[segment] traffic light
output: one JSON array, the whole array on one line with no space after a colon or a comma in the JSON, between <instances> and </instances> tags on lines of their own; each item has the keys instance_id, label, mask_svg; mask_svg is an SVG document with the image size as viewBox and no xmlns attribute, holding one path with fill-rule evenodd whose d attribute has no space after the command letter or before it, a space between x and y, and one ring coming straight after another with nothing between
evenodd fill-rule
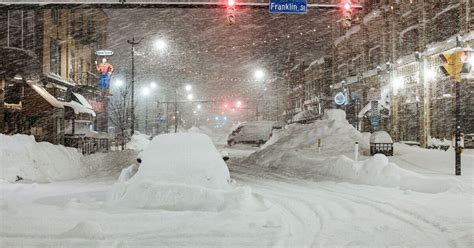
<instances>
[{"instance_id":1,"label":"traffic light","mask_svg":"<svg viewBox=\"0 0 474 248\"><path fill-rule=\"evenodd\" d=\"M449 76L453 77L456 82L461 82L461 73L469 73L472 67L472 59L474 55L473 51L457 51L459 52L448 53L444 53L439 55L441 62L440 70L445 76Z\"/></svg>"},{"instance_id":2,"label":"traffic light","mask_svg":"<svg viewBox=\"0 0 474 248\"><path fill-rule=\"evenodd\" d=\"M352 24L353 7L351 1L352 0L342 0L344 1L340 4L340 8L342 13L342 18L339 20L344 28L350 28Z\"/></svg>"},{"instance_id":3,"label":"traffic light","mask_svg":"<svg viewBox=\"0 0 474 248\"><path fill-rule=\"evenodd\" d=\"M227 0L227 22L230 26L231 25L235 24L236 20L235 15L235 0Z\"/></svg>"}]
</instances>

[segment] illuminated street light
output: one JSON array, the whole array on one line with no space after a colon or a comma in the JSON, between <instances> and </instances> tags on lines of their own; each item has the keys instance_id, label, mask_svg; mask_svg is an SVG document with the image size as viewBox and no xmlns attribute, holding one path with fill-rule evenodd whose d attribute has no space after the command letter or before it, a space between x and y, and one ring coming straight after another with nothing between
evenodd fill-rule
<instances>
[{"instance_id":1,"label":"illuminated street light","mask_svg":"<svg viewBox=\"0 0 474 248\"><path fill-rule=\"evenodd\" d=\"M194 97L193 94L188 94L187 97L188 100L193 100Z\"/></svg>"},{"instance_id":2,"label":"illuminated street light","mask_svg":"<svg viewBox=\"0 0 474 248\"><path fill-rule=\"evenodd\" d=\"M192 90L192 86L188 84L188 85L185 86L185 90L188 92Z\"/></svg>"},{"instance_id":3,"label":"illuminated street light","mask_svg":"<svg viewBox=\"0 0 474 248\"><path fill-rule=\"evenodd\" d=\"M152 89L156 89L157 87L157 86L156 82L151 82L150 85L151 90Z\"/></svg>"},{"instance_id":4,"label":"illuminated street light","mask_svg":"<svg viewBox=\"0 0 474 248\"><path fill-rule=\"evenodd\" d=\"M264 72L263 71L259 69L260 70L255 71L255 77L258 81L259 80L263 79L264 75Z\"/></svg>"},{"instance_id":5,"label":"illuminated street light","mask_svg":"<svg viewBox=\"0 0 474 248\"><path fill-rule=\"evenodd\" d=\"M142 89L142 93L144 96L148 96L150 92L150 91L148 87L146 87Z\"/></svg>"},{"instance_id":6,"label":"illuminated street light","mask_svg":"<svg viewBox=\"0 0 474 248\"><path fill-rule=\"evenodd\" d=\"M167 45L165 41L160 39L158 40L156 40L154 46L155 44L155 48L159 50L163 50L166 49Z\"/></svg>"},{"instance_id":7,"label":"illuminated street light","mask_svg":"<svg viewBox=\"0 0 474 248\"><path fill-rule=\"evenodd\" d=\"M197 107L197 109L201 109L202 105L201 107L201 104L198 104Z\"/></svg>"},{"instance_id":8,"label":"illuminated street light","mask_svg":"<svg viewBox=\"0 0 474 248\"><path fill-rule=\"evenodd\" d=\"M120 87L124 85L124 82L122 80L118 79L116 80L115 81L115 85L116 87Z\"/></svg>"},{"instance_id":9,"label":"illuminated street light","mask_svg":"<svg viewBox=\"0 0 474 248\"><path fill-rule=\"evenodd\" d=\"M430 68L430 69L425 70L425 75L424 75L426 79L426 80L430 81L435 79L436 77L436 73L434 69Z\"/></svg>"},{"instance_id":10,"label":"illuminated street light","mask_svg":"<svg viewBox=\"0 0 474 248\"><path fill-rule=\"evenodd\" d=\"M395 77L397 78L394 78L392 82L392 86L395 91L403 87L404 81L403 83L403 78L399 77Z\"/></svg>"}]
</instances>

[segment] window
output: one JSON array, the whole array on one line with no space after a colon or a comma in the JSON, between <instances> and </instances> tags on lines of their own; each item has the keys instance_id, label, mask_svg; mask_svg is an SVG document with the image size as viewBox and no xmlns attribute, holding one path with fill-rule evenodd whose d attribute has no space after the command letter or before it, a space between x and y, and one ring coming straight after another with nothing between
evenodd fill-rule
<instances>
[{"instance_id":1,"label":"window","mask_svg":"<svg viewBox=\"0 0 474 248\"><path fill-rule=\"evenodd\" d=\"M416 51L417 51L418 44L417 43L419 39L418 36L418 29L415 27L411 27L401 32L400 39L400 46L401 56L405 55L410 54Z\"/></svg>"},{"instance_id":2,"label":"window","mask_svg":"<svg viewBox=\"0 0 474 248\"><path fill-rule=\"evenodd\" d=\"M12 47L23 48L23 41L22 37L23 29L22 31L23 21L23 11L19 10L15 10L13 11L9 11L8 13L9 17L8 30L9 42L8 46Z\"/></svg>"},{"instance_id":3,"label":"window","mask_svg":"<svg viewBox=\"0 0 474 248\"><path fill-rule=\"evenodd\" d=\"M76 78L75 72L76 62L76 57L74 52L71 52L71 56L70 69L70 79L75 80Z\"/></svg>"},{"instance_id":4,"label":"window","mask_svg":"<svg viewBox=\"0 0 474 248\"><path fill-rule=\"evenodd\" d=\"M87 33L90 35L92 35L94 31L95 27L95 25L94 21L90 16L87 22Z\"/></svg>"},{"instance_id":5,"label":"window","mask_svg":"<svg viewBox=\"0 0 474 248\"><path fill-rule=\"evenodd\" d=\"M381 51L381 47L379 46L378 46L371 48L369 51L369 65L372 67L374 67L380 64L381 62L382 56Z\"/></svg>"},{"instance_id":6,"label":"window","mask_svg":"<svg viewBox=\"0 0 474 248\"><path fill-rule=\"evenodd\" d=\"M52 9L51 11L51 15L52 23L56 25L60 24L60 11L57 9Z\"/></svg>"},{"instance_id":7,"label":"window","mask_svg":"<svg viewBox=\"0 0 474 248\"><path fill-rule=\"evenodd\" d=\"M50 69L51 73L58 75L60 75L61 67L60 69L61 64L60 51L60 45L58 41L53 39L51 39L50 50Z\"/></svg>"},{"instance_id":8,"label":"window","mask_svg":"<svg viewBox=\"0 0 474 248\"><path fill-rule=\"evenodd\" d=\"M82 83L83 75L83 60L82 57L79 61L78 68L78 81Z\"/></svg>"}]
</instances>

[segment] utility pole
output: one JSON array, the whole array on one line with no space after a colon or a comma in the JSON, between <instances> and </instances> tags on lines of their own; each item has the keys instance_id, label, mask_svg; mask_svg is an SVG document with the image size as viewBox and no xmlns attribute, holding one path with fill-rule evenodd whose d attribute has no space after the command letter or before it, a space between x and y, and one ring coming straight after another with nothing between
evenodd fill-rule
<instances>
[{"instance_id":1,"label":"utility pole","mask_svg":"<svg viewBox=\"0 0 474 248\"><path fill-rule=\"evenodd\" d=\"M148 98L146 95L145 100L145 134L148 134Z\"/></svg>"},{"instance_id":2,"label":"utility pole","mask_svg":"<svg viewBox=\"0 0 474 248\"><path fill-rule=\"evenodd\" d=\"M135 40L135 39L133 35L132 40L127 40L128 43L131 44L132 67L132 71L131 90L131 136L135 135L134 134L135 116L134 109L135 111L134 100L135 95L134 92L134 50L134 46L139 44L141 42Z\"/></svg>"},{"instance_id":3,"label":"utility pole","mask_svg":"<svg viewBox=\"0 0 474 248\"><path fill-rule=\"evenodd\" d=\"M174 132L177 133L178 125L178 110L177 103L178 105L177 100L177 86L175 83L175 90L174 103L174 107L175 123L175 128Z\"/></svg>"}]
</instances>

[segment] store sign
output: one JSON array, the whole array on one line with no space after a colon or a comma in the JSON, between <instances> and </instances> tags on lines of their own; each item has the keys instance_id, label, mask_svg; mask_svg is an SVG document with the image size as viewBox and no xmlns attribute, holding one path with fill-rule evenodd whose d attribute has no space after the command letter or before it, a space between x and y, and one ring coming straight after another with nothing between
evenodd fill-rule
<instances>
[{"instance_id":1,"label":"store sign","mask_svg":"<svg viewBox=\"0 0 474 248\"><path fill-rule=\"evenodd\" d=\"M98 56L111 56L113 55L113 51L109 50L99 50L94 53Z\"/></svg>"},{"instance_id":2,"label":"store sign","mask_svg":"<svg viewBox=\"0 0 474 248\"><path fill-rule=\"evenodd\" d=\"M334 100L337 105L341 105L345 104L346 100L346 97L344 93L343 92L339 92L335 95Z\"/></svg>"}]
</instances>

